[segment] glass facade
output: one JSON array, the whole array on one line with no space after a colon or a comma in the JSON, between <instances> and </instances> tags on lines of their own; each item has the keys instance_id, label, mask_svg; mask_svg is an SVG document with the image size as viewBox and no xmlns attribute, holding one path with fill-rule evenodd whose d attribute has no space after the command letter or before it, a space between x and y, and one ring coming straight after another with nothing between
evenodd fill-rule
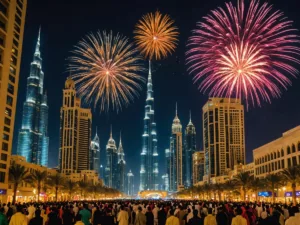
<instances>
[{"instance_id":1,"label":"glass facade","mask_svg":"<svg viewBox=\"0 0 300 225\"><path fill-rule=\"evenodd\" d=\"M40 32L38 38L33 60L30 69L30 75L27 79L27 86L26 101L24 102L23 109L22 126L19 132L17 154L25 157L28 162L46 166L48 165L48 151L49 147L48 126L48 113L47 96L43 90L44 74L42 70L42 61L40 49Z\"/></svg>"}]
</instances>

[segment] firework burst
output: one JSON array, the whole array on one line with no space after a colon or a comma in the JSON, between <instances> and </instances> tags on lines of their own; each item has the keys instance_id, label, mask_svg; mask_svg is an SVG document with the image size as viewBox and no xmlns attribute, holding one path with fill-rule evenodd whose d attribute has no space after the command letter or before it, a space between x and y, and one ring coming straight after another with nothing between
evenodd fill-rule
<instances>
[{"instance_id":1,"label":"firework burst","mask_svg":"<svg viewBox=\"0 0 300 225\"><path fill-rule=\"evenodd\" d=\"M299 73L294 66L299 63L298 57L300 52L299 43L299 37L295 34L296 29L292 28L292 21L287 20L284 16L282 12L273 10L272 6L267 3L260 4L258 0L251 0L249 7L245 9L244 0L238 0L238 5L234 7L232 3L226 3L226 9L221 8L211 11L210 15L204 16L204 21L197 24L197 29L193 33L188 42L187 61L189 72L195 74L194 81L201 81L199 88L202 92L208 92L210 96L240 98L245 100L246 104L261 105L261 101L271 102L271 98L280 97L282 88L286 89L291 83L289 76L294 77Z\"/></svg>"},{"instance_id":2,"label":"firework burst","mask_svg":"<svg viewBox=\"0 0 300 225\"><path fill-rule=\"evenodd\" d=\"M158 60L166 57L174 51L176 47L178 39L178 35L177 28L174 24L174 21L170 19L169 15L162 15L158 10L154 13L149 13L143 16L141 20L137 24L134 32L136 35L135 37L138 47L143 55L150 60L154 59Z\"/></svg>"},{"instance_id":3,"label":"firework burst","mask_svg":"<svg viewBox=\"0 0 300 225\"><path fill-rule=\"evenodd\" d=\"M88 104L94 101L95 108L100 103L100 111L108 111L111 106L113 110L119 111L124 105L126 106L133 101L134 97L138 96L138 90L141 90L140 83L146 80L141 76L139 74L143 69L141 65L142 58L138 55L138 50L129 43L127 38L120 35L113 36L112 32L108 33L104 32L99 32L96 34L89 34L74 47L76 48L72 51L74 55L70 59L69 69L72 74L72 78L78 86L78 90L80 94Z\"/></svg>"}]
</instances>

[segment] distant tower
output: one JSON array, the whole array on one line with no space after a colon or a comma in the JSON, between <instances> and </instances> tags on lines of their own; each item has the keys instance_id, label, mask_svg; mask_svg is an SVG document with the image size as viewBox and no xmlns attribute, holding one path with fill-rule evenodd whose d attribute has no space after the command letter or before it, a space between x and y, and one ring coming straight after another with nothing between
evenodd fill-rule
<instances>
[{"instance_id":1,"label":"distant tower","mask_svg":"<svg viewBox=\"0 0 300 225\"><path fill-rule=\"evenodd\" d=\"M193 184L191 185L196 185L198 182L203 181L204 171L204 162L205 164L204 157L204 152L202 151L196 151L193 155L192 157L193 161L193 167L192 171L193 179Z\"/></svg>"},{"instance_id":2,"label":"distant tower","mask_svg":"<svg viewBox=\"0 0 300 225\"><path fill-rule=\"evenodd\" d=\"M127 175L127 195L132 196L134 195L134 175L131 171L131 169Z\"/></svg>"},{"instance_id":3,"label":"distant tower","mask_svg":"<svg viewBox=\"0 0 300 225\"><path fill-rule=\"evenodd\" d=\"M25 157L27 162L33 163L45 166L49 165L48 164L48 150L49 146L48 127L48 114L47 95L43 92L44 82L44 74L42 70L42 61L40 49L40 30L39 33L33 60L31 64L30 71L30 75L27 79L27 88L26 99L23 106L22 126L19 132L17 154Z\"/></svg>"},{"instance_id":4,"label":"distant tower","mask_svg":"<svg viewBox=\"0 0 300 225\"><path fill-rule=\"evenodd\" d=\"M233 170L234 166L240 164L240 163L245 164L245 148L244 125L244 108L239 99L221 98L209 98L207 102L202 108L203 116L203 143L205 158L205 174L204 181L208 181L212 177L221 176L225 174L228 169Z\"/></svg>"},{"instance_id":5,"label":"distant tower","mask_svg":"<svg viewBox=\"0 0 300 225\"><path fill-rule=\"evenodd\" d=\"M143 142L143 146L141 156L140 184L139 191L151 189L150 190L159 190L158 172L159 174L158 165L157 139L156 128L156 124L154 118L154 101L152 84L151 67L150 60L149 63L149 71L147 87L147 96L145 110L144 125Z\"/></svg>"},{"instance_id":6,"label":"distant tower","mask_svg":"<svg viewBox=\"0 0 300 225\"><path fill-rule=\"evenodd\" d=\"M162 190L167 191L169 191L169 179L168 174L164 174L162 177Z\"/></svg>"},{"instance_id":7,"label":"distant tower","mask_svg":"<svg viewBox=\"0 0 300 225\"><path fill-rule=\"evenodd\" d=\"M90 153L90 170L96 170L94 171L98 172L99 176L101 176L100 165L100 141L97 132L97 127L96 129L96 133L94 138L91 142Z\"/></svg>"},{"instance_id":8,"label":"distant tower","mask_svg":"<svg viewBox=\"0 0 300 225\"><path fill-rule=\"evenodd\" d=\"M76 97L75 82L70 78L68 78L65 83L65 88L63 91L63 104L60 111L60 145L59 162L60 172L64 174L69 174L81 172L83 170L90 170L90 148L91 138L92 116L91 109L81 108L81 99Z\"/></svg>"},{"instance_id":9,"label":"distant tower","mask_svg":"<svg viewBox=\"0 0 300 225\"><path fill-rule=\"evenodd\" d=\"M173 180L174 172L173 167L171 165L171 154L170 149L165 149L166 165L166 177L165 175L162 177L167 178L167 185L165 185L165 190L170 191L170 181ZM170 138L170 142L171 144L172 137Z\"/></svg>"},{"instance_id":10,"label":"distant tower","mask_svg":"<svg viewBox=\"0 0 300 225\"><path fill-rule=\"evenodd\" d=\"M118 153L118 174L117 172L118 177L117 182L117 189L122 192L125 192L126 184L125 185L126 172L125 174L126 167L125 156L122 144L121 133L120 135L120 141L118 150L117 155Z\"/></svg>"},{"instance_id":11,"label":"distant tower","mask_svg":"<svg viewBox=\"0 0 300 225\"><path fill-rule=\"evenodd\" d=\"M106 146L106 159L105 178L105 185L111 188L117 188L117 184L118 174L117 176L118 168L118 157L116 145L115 141L112 136L112 130L111 128L110 138Z\"/></svg>"},{"instance_id":12,"label":"distant tower","mask_svg":"<svg viewBox=\"0 0 300 225\"><path fill-rule=\"evenodd\" d=\"M185 186L187 187L191 187L193 184L193 172L192 174L193 168L193 155L196 151L196 131L195 127L192 122L191 117L191 112L190 114L190 120L185 130L184 150L184 157L183 170Z\"/></svg>"},{"instance_id":13,"label":"distant tower","mask_svg":"<svg viewBox=\"0 0 300 225\"><path fill-rule=\"evenodd\" d=\"M183 163L182 140L182 126L178 117L177 112L177 103L176 106L176 113L172 126L172 135L170 139L170 172L169 181L170 179L169 185L170 191L177 191L182 189L183 187L183 172L182 167Z\"/></svg>"}]
</instances>

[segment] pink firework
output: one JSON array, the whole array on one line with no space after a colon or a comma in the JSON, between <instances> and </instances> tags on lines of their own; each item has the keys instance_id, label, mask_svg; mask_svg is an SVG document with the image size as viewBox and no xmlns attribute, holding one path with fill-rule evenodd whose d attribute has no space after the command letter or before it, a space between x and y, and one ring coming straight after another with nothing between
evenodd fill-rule
<instances>
[{"instance_id":1,"label":"pink firework","mask_svg":"<svg viewBox=\"0 0 300 225\"><path fill-rule=\"evenodd\" d=\"M294 66L299 64L298 56L300 52L299 43L299 37L296 33L296 29L292 28L292 21L287 20L284 16L282 12L273 10L272 6L267 3L260 4L258 0L251 0L249 7L245 9L244 0L238 0L237 7L230 3L226 3L226 9L218 8L205 17L203 22L199 22L188 42L187 61L189 73L195 74L194 81L200 81L199 89L203 92L208 92L211 97L221 97L240 98L245 100L248 107L249 101L254 105L261 105L261 100L271 102L271 98L280 97L282 89L286 89L291 83L290 77L297 77L298 71Z\"/></svg>"}]
</instances>

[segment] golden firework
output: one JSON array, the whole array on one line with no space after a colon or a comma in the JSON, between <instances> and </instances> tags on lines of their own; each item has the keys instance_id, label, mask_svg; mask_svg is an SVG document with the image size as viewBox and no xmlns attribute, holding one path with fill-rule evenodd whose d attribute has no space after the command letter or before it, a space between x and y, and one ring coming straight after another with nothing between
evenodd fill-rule
<instances>
[{"instance_id":1,"label":"golden firework","mask_svg":"<svg viewBox=\"0 0 300 225\"><path fill-rule=\"evenodd\" d=\"M136 35L135 37L137 45L143 55L150 60L151 60L155 57L156 60L167 57L167 55L173 53L177 45L178 37L178 30L176 26L174 26L174 21L170 19L169 15L162 15L158 10L154 13L149 13L143 16L141 20L137 24L134 32Z\"/></svg>"},{"instance_id":2,"label":"golden firework","mask_svg":"<svg viewBox=\"0 0 300 225\"><path fill-rule=\"evenodd\" d=\"M95 34L89 34L75 46L75 49L71 52L74 54L70 59L69 69L72 75L71 76L75 81L79 93L88 104L94 101L95 108L100 103L100 111L108 111L112 105L113 110L119 111L123 105L127 106L138 94L138 90L142 90L140 83L146 81L140 74L143 69L141 62L142 58L139 56L138 51L131 43L129 43L127 38L118 34L114 37L112 32L108 33L99 31Z\"/></svg>"}]
</instances>

